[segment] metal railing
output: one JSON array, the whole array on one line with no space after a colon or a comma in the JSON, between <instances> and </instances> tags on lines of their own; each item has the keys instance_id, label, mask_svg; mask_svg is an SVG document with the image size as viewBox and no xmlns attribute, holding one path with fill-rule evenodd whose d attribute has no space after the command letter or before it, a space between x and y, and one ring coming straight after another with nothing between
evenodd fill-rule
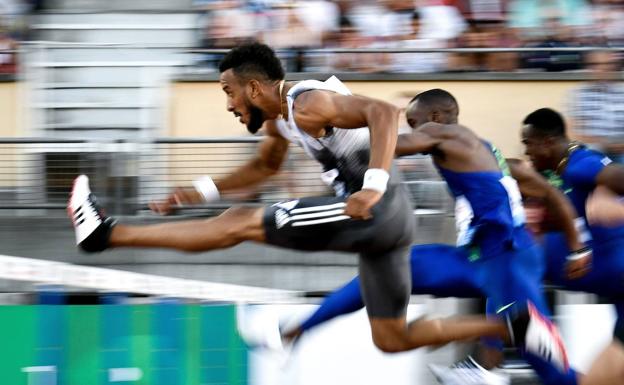
<instances>
[{"instance_id":1,"label":"metal railing","mask_svg":"<svg viewBox=\"0 0 624 385\"><path fill-rule=\"evenodd\" d=\"M205 174L218 178L245 164L253 156L262 138L256 137L236 138L163 138L146 141L113 140L101 141L74 139L27 138L0 138L0 209L7 210L64 209L74 178L80 174L87 174L91 180L91 187L109 213L119 215L136 215L147 209L148 202L164 198L174 187L191 186L194 179ZM292 146L280 173L259 186L234 193L226 201L201 207L201 209L219 211L230 206L235 200L251 204L268 204L287 199L332 193L320 178L321 167L298 147ZM440 181L427 157L412 157L401 160L399 164L406 175L406 185L412 196L415 208L424 209L422 213L443 214L449 211L450 203L444 182Z\"/></svg>"}]
</instances>

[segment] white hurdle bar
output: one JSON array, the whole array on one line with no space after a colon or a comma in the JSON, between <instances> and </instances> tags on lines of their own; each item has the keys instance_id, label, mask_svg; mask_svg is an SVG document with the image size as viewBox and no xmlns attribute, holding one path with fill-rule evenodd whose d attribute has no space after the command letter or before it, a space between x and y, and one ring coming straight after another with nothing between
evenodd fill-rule
<instances>
[{"instance_id":1,"label":"white hurdle bar","mask_svg":"<svg viewBox=\"0 0 624 385\"><path fill-rule=\"evenodd\" d=\"M89 289L105 292L135 293L140 294L209 301L216 301L242 303L290 303L304 301L299 292L266 288L200 281L136 273L111 269L91 267L59 262L19 257L0 255L0 279L32 282L38 284L46 284Z\"/></svg>"}]
</instances>

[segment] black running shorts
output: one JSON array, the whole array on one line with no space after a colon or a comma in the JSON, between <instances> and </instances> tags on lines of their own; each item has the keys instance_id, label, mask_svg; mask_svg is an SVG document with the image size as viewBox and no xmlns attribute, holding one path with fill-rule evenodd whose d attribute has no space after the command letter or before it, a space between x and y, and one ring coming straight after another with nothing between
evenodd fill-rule
<instances>
[{"instance_id":1,"label":"black running shorts","mask_svg":"<svg viewBox=\"0 0 624 385\"><path fill-rule=\"evenodd\" d=\"M355 220L343 214L346 203L345 198L335 197L310 197L281 202L265 209L264 218L265 235L268 244L299 250L312 251L335 251L354 252L360 254L359 267L363 297L370 317L394 318L404 315L409 299L411 288L411 275L409 267L409 249L411 245L414 229L413 211L405 189L402 185L391 185L379 203L372 208L373 218L368 220Z\"/></svg>"}]
</instances>

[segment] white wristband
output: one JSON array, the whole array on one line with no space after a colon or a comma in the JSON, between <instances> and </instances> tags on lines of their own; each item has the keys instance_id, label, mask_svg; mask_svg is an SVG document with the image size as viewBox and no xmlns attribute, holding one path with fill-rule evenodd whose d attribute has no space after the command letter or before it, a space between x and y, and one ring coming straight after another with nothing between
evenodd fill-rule
<instances>
[{"instance_id":1,"label":"white wristband","mask_svg":"<svg viewBox=\"0 0 624 385\"><path fill-rule=\"evenodd\" d=\"M203 176L198 178L193 181L193 185L196 190L200 193L206 202L212 202L216 201L220 199L220 194L214 182L211 177L207 176Z\"/></svg>"},{"instance_id":2,"label":"white wristband","mask_svg":"<svg viewBox=\"0 0 624 385\"><path fill-rule=\"evenodd\" d=\"M389 178L389 174L386 170L377 168L372 168L374 169L369 169L365 172L363 182L362 189L369 189L377 191L383 194L386 190Z\"/></svg>"},{"instance_id":3,"label":"white wristband","mask_svg":"<svg viewBox=\"0 0 624 385\"><path fill-rule=\"evenodd\" d=\"M573 252L567 256L567 260L570 261L574 261L582 259L586 257L592 253L592 249L588 247L585 247L581 249Z\"/></svg>"}]
</instances>

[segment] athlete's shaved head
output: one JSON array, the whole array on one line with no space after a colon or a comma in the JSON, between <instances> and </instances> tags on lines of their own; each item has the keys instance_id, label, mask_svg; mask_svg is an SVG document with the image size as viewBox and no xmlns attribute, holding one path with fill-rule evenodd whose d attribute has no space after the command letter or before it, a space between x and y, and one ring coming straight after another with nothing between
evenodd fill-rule
<instances>
[{"instance_id":1,"label":"athlete's shaved head","mask_svg":"<svg viewBox=\"0 0 624 385\"><path fill-rule=\"evenodd\" d=\"M255 42L238 46L229 51L219 64L219 71L222 73L231 68L240 80L244 81L252 79L260 80L277 81L284 79L285 75L280 61L270 47L264 44Z\"/></svg>"},{"instance_id":2,"label":"athlete's shaved head","mask_svg":"<svg viewBox=\"0 0 624 385\"><path fill-rule=\"evenodd\" d=\"M456 124L459 112L459 106L454 96L447 91L440 89L432 89L418 94L410 101L406 110L406 117L409 125L414 128L428 122L433 122L445 124Z\"/></svg>"}]
</instances>

